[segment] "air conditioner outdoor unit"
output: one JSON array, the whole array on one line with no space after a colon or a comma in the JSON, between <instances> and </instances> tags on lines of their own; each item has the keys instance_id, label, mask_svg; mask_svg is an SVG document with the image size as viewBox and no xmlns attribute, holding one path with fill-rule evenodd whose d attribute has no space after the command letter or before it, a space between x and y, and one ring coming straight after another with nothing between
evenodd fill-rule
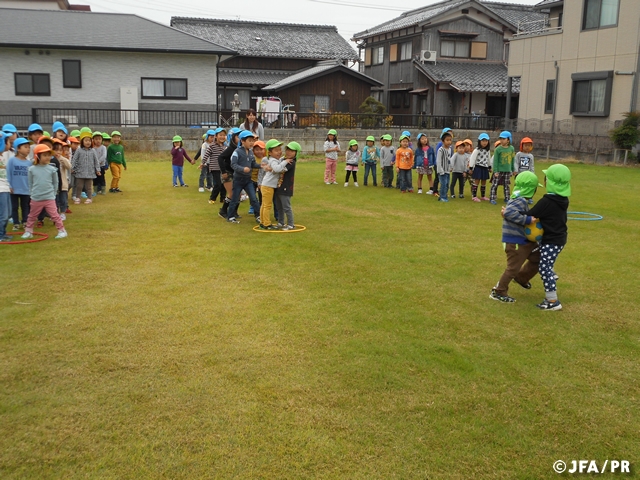
<instances>
[{"instance_id":1,"label":"air conditioner outdoor unit","mask_svg":"<svg viewBox=\"0 0 640 480\"><path fill-rule=\"evenodd\" d=\"M422 50L421 52L421 56L420 60L423 62L435 62L436 60L436 56L437 52L435 51Z\"/></svg>"}]
</instances>

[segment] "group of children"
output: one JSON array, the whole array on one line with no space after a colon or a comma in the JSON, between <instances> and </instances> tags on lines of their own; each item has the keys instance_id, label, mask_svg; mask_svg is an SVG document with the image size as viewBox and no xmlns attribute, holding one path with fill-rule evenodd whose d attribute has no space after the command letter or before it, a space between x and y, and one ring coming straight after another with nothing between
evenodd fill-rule
<instances>
[{"instance_id":1,"label":"group of children","mask_svg":"<svg viewBox=\"0 0 640 480\"><path fill-rule=\"evenodd\" d=\"M251 128L247 129L233 128L229 130L221 127L214 130L208 130L203 136L204 142L196 158L201 157L201 180L207 179L207 189L211 192L208 203L215 204L218 198L222 205L218 215L230 223L241 223L238 208L241 201L248 197L251 205L248 213L254 215L260 229L269 230L293 230L295 227L291 201L294 191L295 169L301 146L296 142L289 142L285 147L283 142L273 139L263 142ZM182 186L186 186L181 177L184 158L195 164L183 149L182 137L173 137L172 162L174 169L174 186L176 186L176 174ZM276 224L272 223L272 209ZM200 187L201 193L205 189Z\"/></svg>"},{"instance_id":2,"label":"group of children","mask_svg":"<svg viewBox=\"0 0 640 480\"><path fill-rule=\"evenodd\" d=\"M72 213L69 207L69 189L74 204L80 204L83 198L85 204L91 204L96 195L105 193L106 186L105 173L110 170L112 177L109 193L120 193L119 181L126 164L120 132L105 133L93 132L87 127L69 132L62 122L55 122L52 127L53 135L49 134L38 123L28 126L26 137L19 137L17 128L11 124L5 124L0 133L0 242L11 242L15 239L7 233L8 220L12 220L14 233L24 229L21 239L28 240L33 238L34 227L43 225L44 218L48 215L58 230L57 239L68 237L64 224L67 214Z\"/></svg>"},{"instance_id":3,"label":"group of children","mask_svg":"<svg viewBox=\"0 0 640 480\"><path fill-rule=\"evenodd\" d=\"M368 136L361 152L357 140L351 139L346 154L346 174L344 186L348 188L350 177L353 177L354 185L358 187L357 173L361 165L365 167L364 186L368 186L368 178L372 176L373 186L377 186L377 166L379 162L382 172L382 185L386 188L393 188L394 172L397 178L395 187L403 193L413 193L413 169L418 171L418 194L423 193L423 177L427 177L430 189L425 193L435 196L439 201L446 202L456 197L455 190L458 185L458 198L464 198L465 180L470 179L473 202L489 201L497 205L497 193L499 185L503 185L506 203L510 194L510 177L525 171L534 172L533 141L525 137L520 144L520 150L517 154L512 145L512 135L507 130L501 133L492 156L489 136L486 132L479 135L475 148L472 140L466 139L453 144L454 133L450 128L444 128L435 149L430 145L428 137L422 133L418 134L414 147L410 132L404 130L399 139L399 146L397 150L392 144L393 138L389 134L381 135L379 148L373 136ZM336 175L338 155L341 151L337 131L333 129L328 132L324 145L325 163L324 183L328 185L337 184ZM486 181L491 180L490 198L486 197Z\"/></svg>"}]
</instances>

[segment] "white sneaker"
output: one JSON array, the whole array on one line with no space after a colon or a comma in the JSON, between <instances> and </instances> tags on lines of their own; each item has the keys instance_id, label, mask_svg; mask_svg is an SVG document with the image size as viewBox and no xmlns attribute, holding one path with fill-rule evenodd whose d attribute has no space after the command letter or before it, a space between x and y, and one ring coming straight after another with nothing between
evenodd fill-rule
<instances>
[{"instance_id":1,"label":"white sneaker","mask_svg":"<svg viewBox=\"0 0 640 480\"><path fill-rule=\"evenodd\" d=\"M330 185L332 183L330 182L325 182L326 185Z\"/></svg>"},{"instance_id":2,"label":"white sneaker","mask_svg":"<svg viewBox=\"0 0 640 480\"><path fill-rule=\"evenodd\" d=\"M348 187L348 182L345 182L344 187Z\"/></svg>"},{"instance_id":3,"label":"white sneaker","mask_svg":"<svg viewBox=\"0 0 640 480\"><path fill-rule=\"evenodd\" d=\"M428 195L433 195L434 192L431 190L430 190L425 193Z\"/></svg>"},{"instance_id":4,"label":"white sneaker","mask_svg":"<svg viewBox=\"0 0 640 480\"><path fill-rule=\"evenodd\" d=\"M66 216L63 212L62 214L61 212L60 217L62 221L66 221Z\"/></svg>"},{"instance_id":5,"label":"white sneaker","mask_svg":"<svg viewBox=\"0 0 640 480\"><path fill-rule=\"evenodd\" d=\"M55 239L59 239L66 238L68 235L66 231L67 230L60 230L56 236Z\"/></svg>"},{"instance_id":6,"label":"white sneaker","mask_svg":"<svg viewBox=\"0 0 640 480\"><path fill-rule=\"evenodd\" d=\"M72 198L72 202L73 200L75 202L77 198L78 197L73 196Z\"/></svg>"},{"instance_id":7,"label":"white sneaker","mask_svg":"<svg viewBox=\"0 0 640 480\"><path fill-rule=\"evenodd\" d=\"M206 190L202 187L200 187L198 191L201 193L202 193Z\"/></svg>"},{"instance_id":8,"label":"white sneaker","mask_svg":"<svg viewBox=\"0 0 640 480\"><path fill-rule=\"evenodd\" d=\"M337 185L338 183L339 182L336 181L332 182L332 184Z\"/></svg>"},{"instance_id":9,"label":"white sneaker","mask_svg":"<svg viewBox=\"0 0 640 480\"><path fill-rule=\"evenodd\" d=\"M26 240L28 239L32 239L34 237L32 233L28 232L25 232L21 237L21 238Z\"/></svg>"},{"instance_id":10,"label":"white sneaker","mask_svg":"<svg viewBox=\"0 0 640 480\"><path fill-rule=\"evenodd\" d=\"M418 189L418 192L416 193L421 194L423 193L422 189Z\"/></svg>"},{"instance_id":11,"label":"white sneaker","mask_svg":"<svg viewBox=\"0 0 640 480\"><path fill-rule=\"evenodd\" d=\"M355 187L359 187L359 185L356 181L354 184Z\"/></svg>"}]
</instances>

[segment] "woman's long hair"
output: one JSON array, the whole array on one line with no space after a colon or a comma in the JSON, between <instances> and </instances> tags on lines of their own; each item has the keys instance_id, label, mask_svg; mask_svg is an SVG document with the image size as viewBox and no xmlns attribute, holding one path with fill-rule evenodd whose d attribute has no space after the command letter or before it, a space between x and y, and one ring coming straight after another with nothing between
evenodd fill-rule
<instances>
[{"instance_id":1,"label":"woman's long hair","mask_svg":"<svg viewBox=\"0 0 640 480\"><path fill-rule=\"evenodd\" d=\"M251 125L246 117L245 116L244 128L245 130L250 131L255 134L257 134L259 123L257 120L257 114L255 110L253 109L248 109L246 115L247 117L252 114L252 115L256 117L256 118L252 124Z\"/></svg>"}]
</instances>

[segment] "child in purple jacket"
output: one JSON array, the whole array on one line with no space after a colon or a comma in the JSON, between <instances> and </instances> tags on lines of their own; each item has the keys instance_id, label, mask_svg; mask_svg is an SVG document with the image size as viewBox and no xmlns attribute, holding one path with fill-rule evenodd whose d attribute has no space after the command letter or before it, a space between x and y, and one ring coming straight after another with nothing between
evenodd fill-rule
<instances>
[{"instance_id":1,"label":"child in purple jacket","mask_svg":"<svg viewBox=\"0 0 640 480\"><path fill-rule=\"evenodd\" d=\"M183 146L182 136L177 135L173 137L173 147L171 151L173 171L173 187L178 187L178 180L181 187L189 187L184 182L182 177L183 171L184 159L186 158L191 164L195 164L195 161L191 159Z\"/></svg>"}]
</instances>

